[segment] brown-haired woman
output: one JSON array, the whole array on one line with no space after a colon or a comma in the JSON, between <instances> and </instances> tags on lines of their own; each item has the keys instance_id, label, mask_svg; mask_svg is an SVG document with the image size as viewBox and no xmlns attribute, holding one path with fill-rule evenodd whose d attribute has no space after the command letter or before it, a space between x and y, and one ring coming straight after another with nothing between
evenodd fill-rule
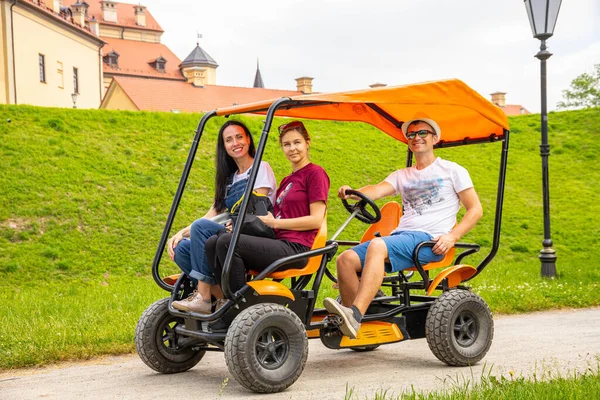
<instances>
[{"instance_id":1,"label":"brown-haired woman","mask_svg":"<svg viewBox=\"0 0 600 400\"><path fill-rule=\"evenodd\" d=\"M310 250L318 230L321 226L325 215L328 192L330 184L329 178L323 168L310 162L309 158L310 138L302 122L294 121L279 127L279 141L285 156L291 162L292 173L283 178L277 190L273 213L259 218L267 225L275 229L276 239L268 239L241 234L238 240L236 250L231 262L230 289L235 292L245 285L247 270L260 271L279 259ZM210 266L213 268L215 279L220 283L222 269L231 239L231 233L211 237L206 243L206 250ZM281 269L301 268L306 264L306 260L286 265Z\"/></svg>"}]
</instances>

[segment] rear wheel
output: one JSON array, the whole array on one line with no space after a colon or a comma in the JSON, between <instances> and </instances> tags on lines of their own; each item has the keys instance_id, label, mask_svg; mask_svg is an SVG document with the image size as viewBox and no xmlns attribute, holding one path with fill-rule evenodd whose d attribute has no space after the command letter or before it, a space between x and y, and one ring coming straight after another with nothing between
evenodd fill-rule
<instances>
[{"instance_id":1,"label":"rear wheel","mask_svg":"<svg viewBox=\"0 0 600 400\"><path fill-rule=\"evenodd\" d=\"M169 298L164 298L154 303L145 310L138 322L135 333L135 341L137 352L144 363L155 371L166 374L182 372L188 370L196 365L205 354L204 350L194 349L192 339L182 337L176 333L175 327L184 323L183 319L170 314L168 310Z\"/></svg>"},{"instance_id":2,"label":"rear wheel","mask_svg":"<svg viewBox=\"0 0 600 400\"><path fill-rule=\"evenodd\" d=\"M370 345L359 347L352 347L351 350L358 352L367 352L372 351L378 348L379 347L378 343L377 345Z\"/></svg>"},{"instance_id":3,"label":"rear wheel","mask_svg":"<svg viewBox=\"0 0 600 400\"><path fill-rule=\"evenodd\" d=\"M466 366L475 364L485 356L491 346L494 328L491 311L483 299L474 293L464 290L456 289L445 292L437 299L429 310L426 321L426 336L429 347L435 356L440 360L451 366Z\"/></svg>"},{"instance_id":4,"label":"rear wheel","mask_svg":"<svg viewBox=\"0 0 600 400\"><path fill-rule=\"evenodd\" d=\"M263 303L245 309L234 319L227 333L225 341L225 357L229 371L240 384L250 390L261 393L269 393L282 391L294 383L300 376L304 368L308 353L308 341L305 329L299 318L289 309L281 305L269 303Z\"/></svg>"}]
</instances>

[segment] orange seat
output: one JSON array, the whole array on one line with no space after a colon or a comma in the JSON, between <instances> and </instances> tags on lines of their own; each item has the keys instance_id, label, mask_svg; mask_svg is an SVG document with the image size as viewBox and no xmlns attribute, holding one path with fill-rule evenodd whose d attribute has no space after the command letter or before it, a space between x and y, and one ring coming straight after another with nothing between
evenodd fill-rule
<instances>
[{"instance_id":1,"label":"orange seat","mask_svg":"<svg viewBox=\"0 0 600 400\"><path fill-rule=\"evenodd\" d=\"M394 229L398 226L402 213L402 209L399 203L393 201L385 204L381 209L381 219L374 224L370 225L361 238L360 244L375 238L375 233L379 232L381 236L389 236Z\"/></svg>"},{"instance_id":2,"label":"orange seat","mask_svg":"<svg viewBox=\"0 0 600 400\"><path fill-rule=\"evenodd\" d=\"M281 271L276 271L267 276L269 278L278 279L282 279L313 274L317 271L321 263L323 255L319 255L310 258L305 266L300 269L289 269ZM313 250L325 247L327 239L327 214L325 214L322 224L314 240L311 250ZM259 274L259 271L250 270L249 274L255 276Z\"/></svg>"}]
</instances>

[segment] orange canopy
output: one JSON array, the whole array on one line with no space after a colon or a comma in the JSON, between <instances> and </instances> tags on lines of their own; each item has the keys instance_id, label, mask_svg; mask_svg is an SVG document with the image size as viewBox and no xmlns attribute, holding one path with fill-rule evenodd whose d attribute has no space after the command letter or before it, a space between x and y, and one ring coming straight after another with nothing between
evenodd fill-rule
<instances>
[{"instance_id":1,"label":"orange canopy","mask_svg":"<svg viewBox=\"0 0 600 400\"><path fill-rule=\"evenodd\" d=\"M278 109L275 115L296 118L366 122L380 129L396 139L407 143L400 127L402 122L418 117L427 117L436 121L441 128L441 139L445 142L457 142L467 139L484 139L494 135L498 138L503 137L504 129L509 130L508 120L503 111L473 90L460 80L452 79L391 87L381 87L357 91L294 96L290 98L293 102L291 106L286 106ZM265 114L270 106L278 99L273 99L254 103L217 109L217 115L227 115L245 113L254 113Z\"/></svg>"}]
</instances>

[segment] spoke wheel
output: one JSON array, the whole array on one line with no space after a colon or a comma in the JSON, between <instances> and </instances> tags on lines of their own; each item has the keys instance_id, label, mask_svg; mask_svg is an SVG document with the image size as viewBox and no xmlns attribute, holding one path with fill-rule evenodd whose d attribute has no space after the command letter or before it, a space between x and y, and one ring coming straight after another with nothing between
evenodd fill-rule
<instances>
[{"instance_id":1,"label":"spoke wheel","mask_svg":"<svg viewBox=\"0 0 600 400\"><path fill-rule=\"evenodd\" d=\"M287 336L281 329L275 328L267 328L259 336L256 346L256 356L261 366L271 370L281 367L285 362L289 353L289 344Z\"/></svg>"},{"instance_id":2,"label":"spoke wheel","mask_svg":"<svg viewBox=\"0 0 600 400\"><path fill-rule=\"evenodd\" d=\"M478 362L487 354L492 342L494 329L492 315L485 301L475 294L466 290L454 289L443 293L434 303L428 311L426 322L426 336L429 347L437 358L449 365L456 366L469 366Z\"/></svg>"},{"instance_id":3,"label":"spoke wheel","mask_svg":"<svg viewBox=\"0 0 600 400\"><path fill-rule=\"evenodd\" d=\"M174 330L179 324L183 324L183 319L171 315L168 311L168 304L169 298L164 298L156 302L145 310L137 324L135 335L136 350L144 363L154 370L161 373L176 373L188 370L196 365L205 354L205 350L194 350L190 345L190 339L180 336Z\"/></svg>"},{"instance_id":4,"label":"spoke wheel","mask_svg":"<svg viewBox=\"0 0 600 400\"><path fill-rule=\"evenodd\" d=\"M240 384L250 390L260 393L280 392L294 383L300 376L304 368L308 353L308 341L305 329L299 318L289 309L281 305L269 303L263 303L245 309L234 319L227 333L225 341L225 357L229 371Z\"/></svg>"},{"instance_id":5,"label":"spoke wheel","mask_svg":"<svg viewBox=\"0 0 600 400\"><path fill-rule=\"evenodd\" d=\"M479 325L477 320L475 316L472 312L468 311L464 311L459 314L455 321L454 327L454 331L455 339L460 346L465 347L471 346L476 340L479 332Z\"/></svg>"}]
</instances>

